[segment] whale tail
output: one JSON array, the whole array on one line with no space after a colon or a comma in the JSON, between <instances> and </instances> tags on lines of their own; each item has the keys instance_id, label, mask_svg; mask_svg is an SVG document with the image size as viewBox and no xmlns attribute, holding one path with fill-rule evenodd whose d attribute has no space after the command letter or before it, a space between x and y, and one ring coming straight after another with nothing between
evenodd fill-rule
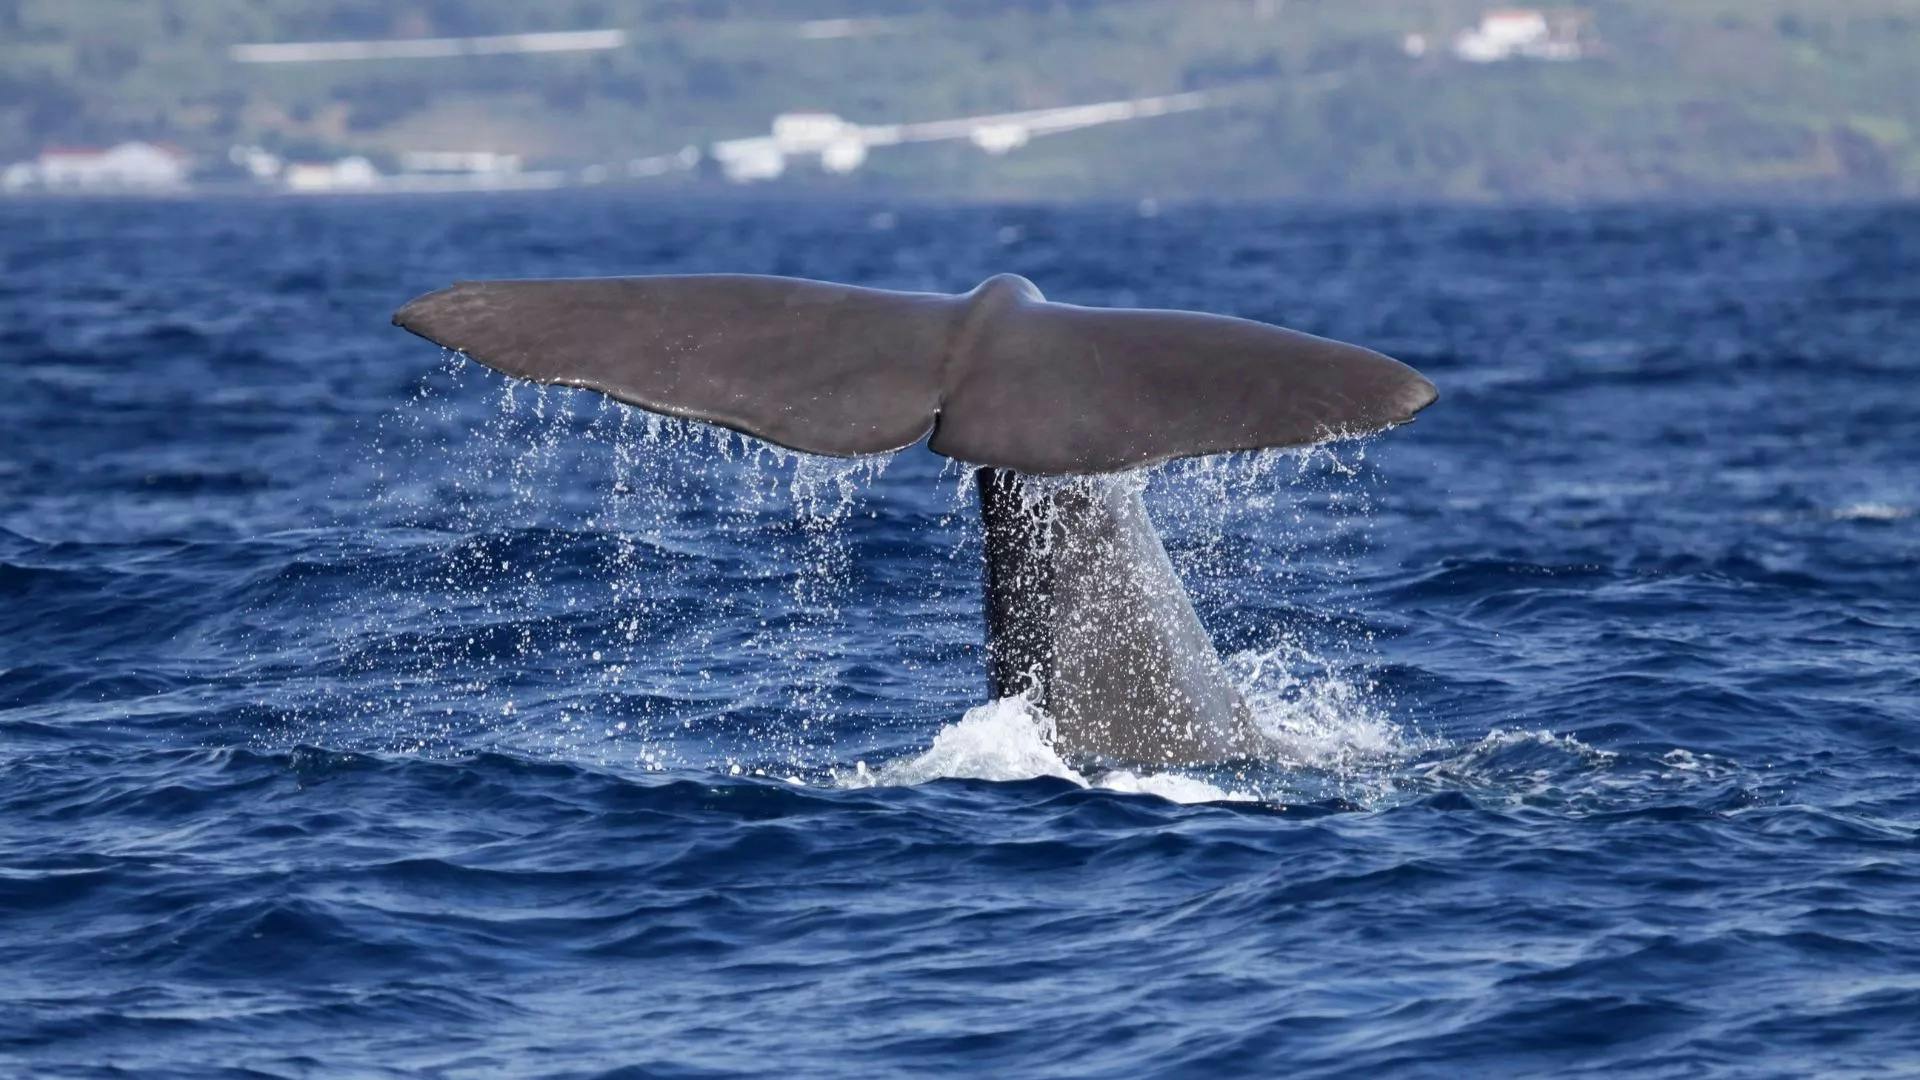
<instances>
[{"instance_id":1,"label":"whale tail","mask_svg":"<svg viewBox=\"0 0 1920 1080\"><path fill-rule=\"evenodd\" d=\"M1369 350L1253 322L1184 312L1092 309L1046 302L1027 280L1004 274L961 296L898 293L774 277L708 276L463 283L412 301L394 316L398 325L514 377L594 389L645 409L729 427L798 451L842 456L894 451L926 437L931 450L978 465L985 539L989 686L997 696L1026 692L1056 718L1056 742L1067 752L1173 765L1251 757L1256 742L1249 712L1228 678L1134 489L1108 481L1033 488L1020 475L1109 473L1182 456L1306 444L1401 423L1435 399L1434 387L1411 368Z\"/></svg>"},{"instance_id":2,"label":"whale tail","mask_svg":"<svg viewBox=\"0 0 1920 1080\"><path fill-rule=\"evenodd\" d=\"M415 299L394 315L395 324L511 376L598 391L650 411L714 423L799 451L843 457L897 450L925 438L933 451L971 463L1038 475L1113 472L1185 456L1298 445L1366 433L1407 421L1437 396L1431 383L1407 366L1364 348L1242 319L1178 311L1099 309L1047 302L1026 279L1001 274L964 295L901 293L788 278L736 275L463 282Z\"/></svg>"}]
</instances>

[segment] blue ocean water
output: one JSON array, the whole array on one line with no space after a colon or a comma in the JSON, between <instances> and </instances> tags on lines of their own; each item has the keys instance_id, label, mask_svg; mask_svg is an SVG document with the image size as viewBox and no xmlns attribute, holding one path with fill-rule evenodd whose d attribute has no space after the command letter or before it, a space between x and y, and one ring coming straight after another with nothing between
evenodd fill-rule
<instances>
[{"instance_id":1,"label":"blue ocean water","mask_svg":"<svg viewBox=\"0 0 1920 1080\"><path fill-rule=\"evenodd\" d=\"M43 1076L709 1076L733 1074L1894 1076L1920 1073L1920 349L1920 211L1912 207L1534 210L944 207L500 197L417 201L0 203L0 1073ZM946 291L1013 270L1063 301L1219 310L1368 344L1421 368L1443 396L1417 423L1364 443L1160 469L1148 497L1202 613L1272 737L1272 760L1228 774L1111 773L1054 756L1029 710L984 698L979 538L965 472L921 449L862 463L805 460L648 418L583 393L517 387L387 325L400 302L458 278L708 271L776 273Z\"/></svg>"}]
</instances>

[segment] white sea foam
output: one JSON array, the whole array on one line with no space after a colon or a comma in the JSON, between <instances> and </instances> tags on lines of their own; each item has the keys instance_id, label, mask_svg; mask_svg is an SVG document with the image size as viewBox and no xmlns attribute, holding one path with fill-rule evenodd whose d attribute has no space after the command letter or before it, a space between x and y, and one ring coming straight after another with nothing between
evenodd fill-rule
<instances>
[{"instance_id":1,"label":"white sea foam","mask_svg":"<svg viewBox=\"0 0 1920 1080\"><path fill-rule=\"evenodd\" d=\"M1352 780L1431 747L1425 739L1405 733L1372 700L1370 686L1335 671L1325 660L1296 644L1238 654L1228 660L1232 675L1254 711L1256 724L1268 743L1263 759L1286 770L1303 768ZM852 787L913 785L939 779L1023 780L1053 776L1084 787L1155 796L1182 803L1261 800L1269 795L1249 786L1222 787L1217 779L1179 771L1145 773L1123 770L1087 774L1065 761L1054 748L1054 720L1022 695L998 700L972 708L958 721L942 728L926 751L869 769L863 762L851 773L837 774L835 782ZM1364 801L1367 794L1341 782L1339 790Z\"/></svg>"},{"instance_id":2,"label":"white sea foam","mask_svg":"<svg viewBox=\"0 0 1920 1080\"><path fill-rule=\"evenodd\" d=\"M1122 770L1088 776L1070 766L1053 748L1053 720L1022 696L999 699L970 709L960 720L941 729L926 752L869 769L862 762L853 772L837 774L835 781L847 787L910 786L940 779L979 779L1006 782L1054 776L1079 786L1155 796L1181 803L1244 801L1260 798L1257 792L1228 791L1202 779L1177 773L1140 775Z\"/></svg>"},{"instance_id":3,"label":"white sea foam","mask_svg":"<svg viewBox=\"0 0 1920 1080\"><path fill-rule=\"evenodd\" d=\"M1833 517L1839 520L1893 521L1912 517L1916 511L1912 508L1876 501L1865 501L1850 504L1833 512Z\"/></svg>"},{"instance_id":4,"label":"white sea foam","mask_svg":"<svg viewBox=\"0 0 1920 1080\"><path fill-rule=\"evenodd\" d=\"M1268 757L1280 764L1346 771L1360 765L1400 759L1427 747L1421 739L1409 736L1389 718L1377 702L1375 690L1361 677L1340 671L1324 657L1296 642L1284 641L1265 650L1248 650L1226 658L1230 674L1253 712L1256 727L1269 745Z\"/></svg>"},{"instance_id":5,"label":"white sea foam","mask_svg":"<svg viewBox=\"0 0 1920 1080\"><path fill-rule=\"evenodd\" d=\"M1257 791L1224 789L1197 777L1176 773L1164 773L1140 775L1122 770L1099 775L1092 786L1125 793L1154 795L1172 802L1186 804L1216 802L1244 802L1261 801L1262 795Z\"/></svg>"},{"instance_id":6,"label":"white sea foam","mask_svg":"<svg viewBox=\"0 0 1920 1080\"><path fill-rule=\"evenodd\" d=\"M1055 776L1086 787L1088 781L1064 761L1053 748L1054 721L1021 695L997 700L970 709L959 721L941 728L928 749L913 758L894 761L863 774L873 784L911 785L944 778L1012 781Z\"/></svg>"},{"instance_id":7,"label":"white sea foam","mask_svg":"<svg viewBox=\"0 0 1920 1080\"><path fill-rule=\"evenodd\" d=\"M1747 780L1756 791L1765 786L1737 761L1714 754L1677 747L1658 755L1600 749L1572 735L1537 729L1519 730L1496 728L1472 743L1462 745L1444 757L1425 762L1402 778L1407 790L1452 790L1469 792L1479 799L1502 801L1510 805L1534 804L1578 811L1608 810L1673 800L1679 792L1700 788L1718 789Z\"/></svg>"},{"instance_id":8,"label":"white sea foam","mask_svg":"<svg viewBox=\"0 0 1920 1080\"><path fill-rule=\"evenodd\" d=\"M1231 675L1253 709L1256 724L1266 740L1264 762L1285 769L1307 769L1335 779L1338 791L1365 802L1376 792L1360 781L1437 744L1402 729L1375 703L1371 686L1337 671L1327 661L1303 647L1291 644L1237 654L1227 660ZM944 726L924 752L870 768L861 762L852 773L835 774L835 783L854 787L914 785L940 779L1024 780L1051 776L1085 787L1156 796L1180 803L1262 800L1270 795L1250 786L1222 787L1215 779L1179 771L1144 773L1122 770L1088 774L1070 764L1054 749L1054 720L1022 695L974 706L957 722Z\"/></svg>"}]
</instances>

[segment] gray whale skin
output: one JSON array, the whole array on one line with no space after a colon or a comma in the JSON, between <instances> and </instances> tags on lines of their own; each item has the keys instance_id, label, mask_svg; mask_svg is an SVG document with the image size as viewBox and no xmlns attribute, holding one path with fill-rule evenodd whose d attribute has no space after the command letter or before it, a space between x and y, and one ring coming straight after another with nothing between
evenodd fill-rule
<instances>
[{"instance_id":1,"label":"gray whale skin","mask_svg":"<svg viewBox=\"0 0 1920 1080\"><path fill-rule=\"evenodd\" d=\"M1365 348L1241 319L1192 312L1090 308L1050 302L1025 278L1000 274L962 295L893 292L799 279L743 275L462 282L413 300L395 313L395 324L513 377L594 390L649 411L726 426L790 449L839 457L890 452L926 439L930 450L976 466L986 553L986 614L990 688L995 697L1024 692L1054 720L1056 748L1076 758L1149 765L1214 764L1258 756L1258 734L1150 523L1136 484L1104 476L1179 457L1310 444L1402 424L1437 398L1434 385L1408 366Z\"/></svg>"}]
</instances>

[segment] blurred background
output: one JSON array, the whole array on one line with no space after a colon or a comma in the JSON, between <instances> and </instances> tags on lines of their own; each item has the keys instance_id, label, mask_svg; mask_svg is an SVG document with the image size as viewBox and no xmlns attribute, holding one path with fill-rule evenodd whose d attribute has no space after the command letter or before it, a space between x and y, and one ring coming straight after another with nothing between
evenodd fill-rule
<instances>
[{"instance_id":1,"label":"blurred background","mask_svg":"<svg viewBox=\"0 0 1920 1080\"><path fill-rule=\"evenodd\" d=\"M1471 0L568 0L534 5L511 0L154 0L0 0L0 189L15 195L126 190L443 191L639 185L993 199L1607 200L1645 198L1872 198L1920 193L1920 5L1907 0L1601 0L1502 7Z\"/></svg>"}]
</instances>

